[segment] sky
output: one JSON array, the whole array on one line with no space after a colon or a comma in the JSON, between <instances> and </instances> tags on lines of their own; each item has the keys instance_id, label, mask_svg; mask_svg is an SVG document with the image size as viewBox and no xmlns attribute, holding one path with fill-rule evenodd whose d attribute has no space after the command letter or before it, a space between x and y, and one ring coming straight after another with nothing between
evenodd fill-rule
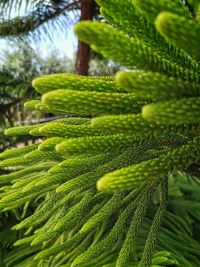
<instances>
[{"instance_id":1,"label":"sky","mask_svg":"<svg viewBox=\"0 0 200 267\"><path fill-rule=\"evenodd\" d=\"M68 28L68 29L66 34L58 33L54 33L51 40L47 37L44 41L42 41L35 43L33 41L32 45L40 54L43 57L47 57L49 53L53 50L57 51L60 56L66 56L69 58L73 58L77 45L77 39L73 32L73 27Z\"/></svg>"}]
</instances>

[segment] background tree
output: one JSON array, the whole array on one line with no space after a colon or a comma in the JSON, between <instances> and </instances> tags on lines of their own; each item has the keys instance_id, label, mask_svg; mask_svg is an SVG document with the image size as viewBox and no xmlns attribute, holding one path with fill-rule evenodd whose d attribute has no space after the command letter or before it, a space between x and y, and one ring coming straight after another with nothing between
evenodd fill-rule
<instances>
[{"instance_id":1,"label":"background tree","mask_svg":"<svg viewBox=\"0 0 200 267\"><path fill-rule=\"evenodd\" d=\"M90 54L91 52L90 46L89 46L83 42L79 41L78 42L78 47L76 65L76 74L87 75L88 75L89 65ZM80 0L81 6L81 12L80 21L87 20L93 20L95 14L96 4L94 1L95 0Z\"/></svg>"}]
</instances>

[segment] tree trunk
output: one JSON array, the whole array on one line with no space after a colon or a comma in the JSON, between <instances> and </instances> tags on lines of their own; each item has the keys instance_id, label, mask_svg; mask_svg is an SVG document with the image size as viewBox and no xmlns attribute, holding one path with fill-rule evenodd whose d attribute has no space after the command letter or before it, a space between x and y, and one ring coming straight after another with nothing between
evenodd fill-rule
<instances>
[{"instance_id":1,"label":"tree trunk","mask_svg":"<svg viewBox=\"0 0 200 267\"><path fill-rule=\"evenodd\" d=\"M83 75L88 75L89 65L90 55L91 51L90 46L80 41L78 43L78 47L76 63L76 71L75 69L76 74ZM85 20L93 20L95 9L96 4L95 4L94 0L80 0L81 4L81 14L80 21Z\"/></svg>"}]
</instances>

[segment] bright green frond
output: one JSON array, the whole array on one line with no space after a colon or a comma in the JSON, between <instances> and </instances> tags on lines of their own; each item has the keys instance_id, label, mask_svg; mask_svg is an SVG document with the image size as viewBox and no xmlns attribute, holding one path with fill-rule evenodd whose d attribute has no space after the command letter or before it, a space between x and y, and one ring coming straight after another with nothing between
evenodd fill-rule
<instances>
[{"instance_id":1,"label":"bright green frond","mask_svg":"<svg viewBox=\"0 0 200 267\"><path fill-rule=\"evenodd\" d=\"M113 78L114 77L90 77L80 76L72 74L68 74L62 73L64 74L56 74L43 76L34 80L33 80L32 84L35 89L40 93L43 94L53 90L64 89L75 90L84 91L117 92L124 91L118 87L115 82Z\"/></svg>"},{"instance_id":2,"label":"bright green frond","mask_svg":"<svg viewBox=\"0 0 200 267\"><path fill-rule=\"evenodd\" d=\"M169 1L167 0L149 0L151 1L145 0L133 0L133 3L146 18L153 24L158 14L163 11L173 12L173 13L186 17L186 19L190 18L192 16L191 15L188 8L182 4L180 0Z\"/></svg>"},{"instance_id":3,"label":"bright green frond","mask_svg":"<svg viewBox=\"0 0 200 267\"><path fill-rule=\"evenodd\" d=\"M188 142L188 144L184 145L179 148L173 150L173 151L154 159L142 162L141 163L117 170L112 173L107 174L98 181L97 185L98 189L103 191L112 192L117 190L122 191L127 190L131 190L136 188L141 187L149 183L153 180L159 179L159 177L163 177L167 175L171 172L180 170L181 169L189 167L193 161L199 162L200 158L200 148L199 150L200 142L198 137ZM190 156L188 159L188 154Z\"/></svg>"},{"instance_id":4,"label":"bright green frond","mask_svg":"<svg viewBox=\"0 0 200 267\"><path fill-rule=\"evenodd\" d=\"M160 33L162 35L171 43L179 48L183 49L183 50L195 59L198 60L200 59L199 45L200 39L199 34L200 30L200 26L198 23L191 19L187 19L186 17L180 16L173 13L165 12L161 12L158 16L155 22L156 27ZM189 40L189 44L188 46L188 42Z\"/></svg>"},{"instance_id":5,"label":"bright green frond","mask_svg":"<svg viewBox=\"0 0 200 267\"><path fill-rule=\"evenodd\" d=\"M83 92L68 90L57 90L59 91L54 91L44 94L42 98L43 102L56 109L61 109L67 113L77 115L92 116L112 113L110 114L130 113L136 113L140 111L140 109L144 104L149 102L137 97L133 94L112 93L94 92L83 91Z\"/></svg>"},{"instance_id":6,"label":"bright green frond","mask_svg":"<svg viewBox=\"0 0 200 267\"><path fill-rule=\"evenodd\" d=\"M165 102L158 102L154 104L146 105L142 110L142 116L146 119L150 121L155 121L161 124L173 125L177 125L196 124L200 123L200 97L192 97L188 98L183 98L177 101L176 100L172 100Z\"/></svg>"},{"instance_id":7,"label":"bright green frond","mask_svg":"<svg viewBox=\"0 0 200 267\"><path fill-rule=\"evenodd\" d=\"M126 89L128 93L133 93L139 97L146 97L150 98L154 100L162 100L174 98L179 98L183 96L200 96L200 88L197 84L186 81L180 79L176 79L173 77L169 77L156 72L138 71L134 72L118 72L116 76L116 81L121 87Z\"/></svg>"}]
</instances>

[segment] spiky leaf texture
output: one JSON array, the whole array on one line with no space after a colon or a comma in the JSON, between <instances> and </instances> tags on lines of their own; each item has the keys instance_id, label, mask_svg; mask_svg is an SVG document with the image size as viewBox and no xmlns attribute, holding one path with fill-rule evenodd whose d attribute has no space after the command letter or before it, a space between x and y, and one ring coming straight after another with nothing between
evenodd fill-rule
<instances>
[{"instance_id":1,"label":"spiky leaf texture","mask_svg":"<svg viewBox=\"0 0 200 267\"><path fill-rule=\"evenodd\" d=\"M189 8L185 1L129 0L97 0L103 15L108 23L92 22L81 22L74 28L80 40L91 45L94 50L130 69L119 73L114 77L85 77L68 74L59 74L40 77L33 81L33 85L38 92L42 94L41 100L33 100L26 103L25 108L64 116L52 122L8 129L6 135L30 135L43 137L40 143L5 151L0 156L0 166L12 171L7 174L1 175L0 208L2 212L21 212L22 208L27 209L28 203L39 199L39 206L25 217L20 217L19 222L12 228L26 233L15 244L16 248L5 257L5 266L43 266L54 267L61 266L84 267L99 266L136 267L181 266L196 267L200 266L199 222L200 215L198 178L200 177L200 96L199 35L198 8L197 1L190 1ZM5 243L5 233L0 233L0 238Z\"/></svg>"}]
</instances>

